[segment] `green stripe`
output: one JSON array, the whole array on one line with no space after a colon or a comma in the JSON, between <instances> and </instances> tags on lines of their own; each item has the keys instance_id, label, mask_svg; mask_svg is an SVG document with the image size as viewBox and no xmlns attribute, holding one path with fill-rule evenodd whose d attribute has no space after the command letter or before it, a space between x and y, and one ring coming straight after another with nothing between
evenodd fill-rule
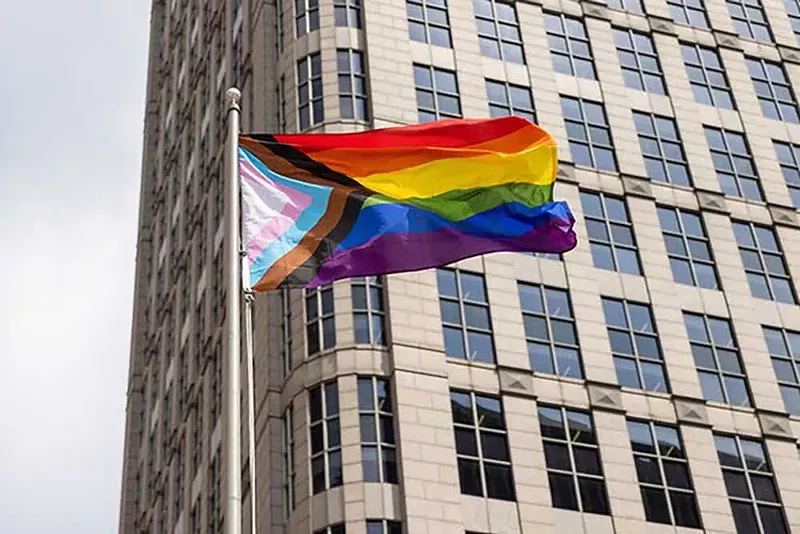
<instances>
[{"instance_id":1,"label":"green stripe","mask_svg":"<svg viewBox=\"0 0 800 534\"><path fill-rule=\"evenodd\" d=\"M507 202L517 202L533 207L551 202L553 198L553 185L538 185L527 183L511 183L485 188L450 191L438 196L427 198L414 198L398 201L382 195L372 195L364 202L362 210L374 204L385 203L402 203L414 205L440 215L452 221L460 221L481 212L489 210Z\"/></svg>"}]
</instances>

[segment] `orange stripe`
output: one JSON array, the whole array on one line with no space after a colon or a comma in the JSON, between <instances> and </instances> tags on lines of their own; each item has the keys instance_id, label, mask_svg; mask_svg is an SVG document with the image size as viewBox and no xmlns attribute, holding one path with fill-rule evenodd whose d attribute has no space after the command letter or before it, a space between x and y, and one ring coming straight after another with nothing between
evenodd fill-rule
<instances>
[{"instance_id":1,"label":"orange stripe","mask_svg":"<svg viewBox=\"0 0 800 534\"><path fill-rule=\"evenodd\" d=\"M430 146L421 146L413 148L403 147L355 148L339 148L305 153L310 157L335 171L356 179L375 174L380 174L403 170L423 164L443 159L460 159L483 156L487 153L514 154L538 144L554 144L554 140L544 131L532 125L508 135L482 143L462 148L453 148Z\"/></svg>"}]
</instances>

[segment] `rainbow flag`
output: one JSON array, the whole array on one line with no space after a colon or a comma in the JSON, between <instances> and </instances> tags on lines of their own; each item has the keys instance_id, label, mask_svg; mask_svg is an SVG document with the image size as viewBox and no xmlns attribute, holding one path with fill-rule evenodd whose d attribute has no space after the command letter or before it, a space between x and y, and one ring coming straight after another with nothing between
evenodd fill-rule
<instances>
[{"instance_id":1,"label":"rainbow flag","mask_svg":"<svg viewBox=\"0 0 800 534\"><path fill-rule=\"evenodd\" d=\"M280 135L254 134L240 136L239 158L242 198L243 230L253 291L264 291L284 287L314 287L343 278L413 271L440 266L465 258L498 251L564 252L576 247L573 216L565 202L553 202L552 193L557 167L556 143L548 133L523 118L509 117L493 119L453 120L357 133Z\"/></svg>"}]
</instances>

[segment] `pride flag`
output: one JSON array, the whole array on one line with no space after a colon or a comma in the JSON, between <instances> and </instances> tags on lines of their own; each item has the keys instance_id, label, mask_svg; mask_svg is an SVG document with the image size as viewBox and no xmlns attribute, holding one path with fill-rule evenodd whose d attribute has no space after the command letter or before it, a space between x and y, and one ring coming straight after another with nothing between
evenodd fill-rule
<instances>
[{"instance_id":1,"label":"pride flag","mask_svg":"<svg viewBox=\"0 0 800 534\"><path fill-rule=\"evenodd\" d=\"M498 251L565 252L575 247L574 219L566 202L553 202L552 193L557 167L556 143L548 133L523 118L508 117L493 119L453 120L357 133L280 135L253 134L240 136L239 158L242 198L243 230L253 291L265 291L283 287L314 287L342 278L413 271L444 265L469 257Z\"/></svg>"}]
</instances>

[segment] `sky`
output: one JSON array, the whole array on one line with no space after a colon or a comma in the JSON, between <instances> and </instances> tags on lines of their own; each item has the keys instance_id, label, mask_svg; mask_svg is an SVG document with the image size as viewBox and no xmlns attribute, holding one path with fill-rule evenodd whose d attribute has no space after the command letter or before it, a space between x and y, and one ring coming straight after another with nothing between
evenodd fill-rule
<instances>
[{"instance_id":1,"label":"sky","mask_svg":"<svg viewBox=\"0 0 800 534\"><path fill-rule=\"evenodd\" d=\"M7 534L62 533L109 534L117 531L124 432L125 404L130 335L150 4L144 0L42 0L35 2L3 2L0 11L0 169L0 532Z\"/></svg>"}]
</instances>

